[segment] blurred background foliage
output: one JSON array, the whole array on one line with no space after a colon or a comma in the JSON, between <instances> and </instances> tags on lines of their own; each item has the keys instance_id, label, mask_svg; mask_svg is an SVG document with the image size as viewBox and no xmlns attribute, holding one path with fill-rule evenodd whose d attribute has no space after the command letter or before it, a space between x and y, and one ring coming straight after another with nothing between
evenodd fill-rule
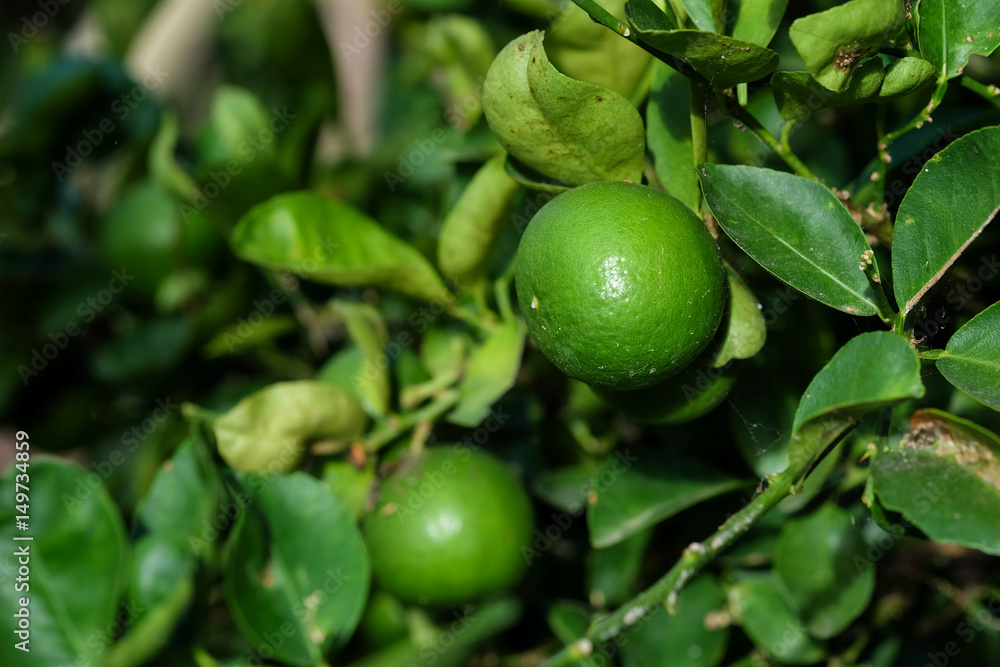
<instances>
[{"instance_id":1,"label":"blurred background foliage","mask_svg":"<svg viewBox=\"0 0 1000 667\"><path fill-rule=\"evenodd\" d=\"M532 29L547 29L546 48L554 65L570 76L613 88L642 109L656 70L649 55L595 24L573 5L544 0L400 0L387 4L357 0L214 0L98 0L63 4L49 17L35 0L11 0L0 5L0 33L6 36L0 66L0 424L6 432L0 461L12 458L14 430L31 432L32 444L92 466L135 436L140 444L104 481L129 521L159 467L187 430L177 407L151 422L158 400L175 407L185 400L223 410L253 390L275 381L338 374L329 368L353 352L344 320L325 304L334 295L377 305L391 331L412 329L413 306L399 296L280 280L234 258L226 239L239 216L275 193L306 188L350 203L433 258L442 220L478 167L500 149L481 116L480 88L492 58L509 40ZM662 445L703 458L753 486L756 477L782 468L788 457L780 450L799 394L838 347L866 324L793 294L723 240L723 249L753 287L764 308L769 340L715 417L679 427L639 427L602 405L588 388L555 372L539 354L529 354L505 406L514 416L492 439L490 448L523 465L541 497L551 501L560 489L550 470L571 464L587 467L620 442L640 447ZM876 140L869 107L824 110L795 125L791 146L826 183L857 193L865 185ZM548 635L543 616L552 599L577 597L581 581L594 567L587 554L587 529L578 521L547 559L561 567L533 568L522 589L528 605L510 650L529 650ZM927 340L942 340L1000 294L1000 279L976 279L998 245L996 227L977 240L927 303ZM908 183L928 157L962 133L998 121L998 113L956 85L933 122L896 145L888 183ZM659 545L615 596L591 598L598 608L620 601L672 564L674 554L733 509L732 498L709 501L653 531ZM712 161L780 168L782 163L751 135L717 112L710 116L709 148ZM897 436L913 408L934 404L1000 431L999 417L929 373L927 397L898 408ZM522 229L541 203L536 192L520 194L497 252L494 276L508 266ZM908 596L929 595L942 606L943 593L917 593L898 570L879 583L893 591L872 614L884 616L882 629L902 622L893 605L912 609ZM794 2L774 44L784 69L803 69L787 35L787 21L838 4L831 0ZM252 326L236 347L226 345L225 333L239 332L276 288L289 294L264 326ZM410 349L393 363L393 393L429 376ZM777 135L782 122L769 91L751 86L749 108ZM209 617L217 647L238 651L243 641L226 618ZM1000 83L1000 59L973 58L966 73L984 82ZM888 113L893 120L911 117L926 99L916 94L893 101ZM766 550L746 543L725 558L751 567ZM383 641L384 626L363 627L356 643ZM826 484L850 486L853 456ZM783 519L779 512L758 538L773 541ZM437 438L462 437L464 430L443 425ZM733 638L732 656L750 647L747 638ZM623 2L601 1L620 15ZM966 652L962 664L985 664ZM920 665L920 643L908 649Z\"/></svg>"}]
</instances>

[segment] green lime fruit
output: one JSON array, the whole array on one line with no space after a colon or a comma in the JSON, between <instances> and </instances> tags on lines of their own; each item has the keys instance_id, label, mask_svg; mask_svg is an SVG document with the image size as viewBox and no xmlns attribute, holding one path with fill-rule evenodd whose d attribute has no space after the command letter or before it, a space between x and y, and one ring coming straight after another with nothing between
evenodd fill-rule
<instances>
[{"instance_id":1,"label":"green lime fruit","mask_svg":"<svg viewBox=\"0 0 1000 667\"><path fill-rule=\"evenodd\" d=\"M706 364L695 363L681 371L676 375L654 386L636 390L612 390L604 388L595 388L596 393L607 403L621 413L641 423L658 424L681 424L700 418L718 407L727 396L737 380L736 363L732 362L721 368L713 368Z\"/></svg>"},{"instance_id":2,"label":"green lime fruit","mask_svg":"<svg viewBox=\"0 0 1000 667\"><path fill-rule=\"evenodd\" d=\"M364 521L363 528L375 578L382 588L405 601L425 605L455 606L510 588L520 579L528 566L521 549L530 544L534 529L533 513L528 496L517 480L500 461L488 454L474 451L463 445L433 447L417 458L404 462L401 468L382 482L377 507Z\"/></svg>"},{"instance_id":3,"label":"green lime fruit","mask_svg":"<svg viewBox=\"0 0 1000 667\"><path fill-rule=\"evenodd\" d=\"M221 246L221 237L202 214L191 215L185 223L177 201L166 191L151 182L144 182L128 189L105 219L100 240L101 250L106 262L112 267L134 276L127 289L151 298L160 285L178 266L205 266Z\"/></svg>"},{"instance_id":4,"label":"green lime fruit","mask_svg":"<svg viewBox=\"0 0 1000 667\"><path fill-rule=\"evenodd\" d=\"M726 301L725 272L716 244L701 220L680 201L654 188L622 182L597 182L575 188L548 202L534 217L521 239L517 257L516 284L518 301L529 330L545 356L564 373L592 385L620 390L637 389L659 383L692 363L711 341L723 316Z\"/></svg>"}]
</instances>

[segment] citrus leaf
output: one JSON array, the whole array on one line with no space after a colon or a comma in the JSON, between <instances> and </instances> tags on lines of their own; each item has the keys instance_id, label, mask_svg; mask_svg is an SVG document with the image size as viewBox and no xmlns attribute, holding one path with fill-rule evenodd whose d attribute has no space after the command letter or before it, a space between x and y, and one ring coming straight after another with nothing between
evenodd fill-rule
<instances>
[{"instance_id":1,"label":"citrus leaf","mask_svg":"<svg viewBox=\"0 0 1000 667\"><path fill-rule=\"evenodd\" d=\"M30 568L30 589L16 591L13 578L7 580L0 593L0 611L6 620L7 636L0 646L0 663L27 667L77 664L80 659L99 665L106 647L113 639L107 628L114 628L129 558L129 552L121 514L97 475L60 459L45 457L35 453L29 467L30 510L27 530L17 530L15 518L24 514L14 509L15 490L15 475L22 473L12 464L0 480L0 489L7 501L0 510L0 533L14 571L23 564ZM17 630L19 617L27 615L30 629ZM27 652L14 646L26 640ZM30 541L14 541L14 537L32 537ZM20 604L21 598L29 598L30 606ZM18 554L27 554L27 562Z\"/></svg>"},{"instance_id":2,"label":"citrus leaf","mask_svg":"<svg viewBox=\"0 0 1000 667\"><path fill-rule=\"evenodd\" d=\"M598 549L611 546L684 510L703 501L738 488L744 483L699 461L671 451L657 450L646 451L638 458L630 455L627 449L607 459L589 495L587 517L591 544Z\"/></svg>"},{"instance_id":3,"label":"citrus leaf","mask_svg":"<svg viewBox=\"0 0 1000 667\"><path fill-rule=\"evenodd\" d=\"M611 90L572 79L561 74L548 61L543 45L544 33L532 31L510 42L496 58L487 75L483 89L483 106L489 126L503 147L513 156L532 169L566 184L575 185L604 180L641 180L645 150L644 130L641 117L630 102Z\"/></svg>"},{"instance_id":4,"label":"citrus leaf","mask_svg":"<svg viewBox=\"0 0 1000 667\"><path fill-rule=\"evenodd\" d=\"M774 658L785 664L811 664L820 661L826 653L822 644L809 636L784 599L773 571L762 572L741 572L729 592L729 601L746 634L759 646L767 647Z\"/></svg>"},{"instance_id":5,"label":"citrus leaf","mask_svg":"<svg viewBox=\"0 0 1000 667\"><path fill-rule=\"evenodd\" d=\"M524 342L524 334L514 321L503 325L488 338L481 347L472 354L459 391L459 403L448 418L449 422L470 427L478 426L480 422L488 416L491 406L505 394L514 384L520 365Z\"/></svg>"},{"instance_id":6,"label":"citrus leaf","mask_svg":"<svg viewBox=\"0 0 1000 667\"><path fill-rule=\"evenodd\" d=\"M690 30L642 30L636 26L636 34L643 41L666 54L682 59L715 87L722 89L731 87L739 83L755 81L769 75L777 66L779 58L777 53L765 47L709 32Z\"/></svg>"},{"instance_id":7,"label":"citrus leaf","mask_svg":"<svg viewBox=\"0 0 1000 667\"><path fill-rule=\"evenodd\" d=\"M915 351L904 338L889 332L881 331L861 334L849 340L815 376L804 393L794 419L793 431L798 432L809 422L834 413L856 417L868 412L912 398L923 397L925 390L920 378L920 361Z\"/></svg>"},{"instance_id":8,"label":"citrus leaf","mask_svg":"<svg viewBox=\"0 0 1000 667\"><path fill-rule=\"evenodd\" d=\"M199 554L202 541L214 540L218 531L210 525L218 504L218 478L210 461L208 447L199 428L192 427L190 437L180 444L169 460L165 462L157 473L149 492L138 506L137 516L143 526L152 533L162 537L170 537L188 542L195 554Z\"/></svg>"},{"instance_id":9,"label":"citrus leaf","mask_svg":"<svg viewBox=\"0 0 1000 667\"><path fill-rule=\"evenodd\" d=\"M463 288L470 286L484 277L489 269L495 247L507 223L514 196L518 190L518 183L508 175L505 169L506 153L500 153L489 160L477 171L445 218L440 231L437 251L438 265L444 276Z\"/></svg>"},{"instance_id":10,"label":"citrus leaf","mask_svg":"<svg viewBox=\"0 0 1000 667\"><path fill-rule=\"evenodd\" d=\"M837 94L823 87L807 72L780 72L773 75L771 79L772 90L781 116L787 120L794 120L808 117L822 109L861 104L878 97L883 81L884 70L881 60L877 59L868 60L858 68L848 86Z\"/></svg>"},{"instance_id":11,"label":"citrus leaf","mask_svg":"<svg viewBox=\"0 0 1000 667\"><path fill-rule=\"evenodd\" d=\"M361 617L367 598L370 576L370 566L361 535L350 514L322 483L305 473L261 477L251 473L242 475L243 488L252 503L238 515L226 554L223 572L223 593L237 626L253 644L271 646L275 659L295 665L314 666L331 648L343 645L351 636ZM290 632L282 632L285 642L279 643L266 639L278 629L290 627Z\"/></svg>"},{"instance_id":12,"label":"citrus leaf","mask_svg":"<svg viewBox=\"0 0 1000 667\"><path fill-rule=\"evenodd\" d=\"M650 97L646 112L647 140L652 155L657 176L664 189L691 209L696 210L701 201L701 192L694 161L689 104L690 96L690 85L687 78L664 63L657 63Z\"/></svg>"},{"instance_id":13,"label":"citrus leaf","mask_svg":"<svg viewBox=\"0 0 1000 667\"><path fill-rule=\"evenodd\" d=\"M110 667L121 667L144 663L154 657L170 640L173 630L190 605L195 593L194 574L197 561L188 542L173 535L154 534L146 534L136 545L132 565L127 603L124 608L129 621L125 636L110 648L106 665Z\"/></svg>"},{"instance_id":14,"label":"citrus leaf","mask_svg":"<svg viewBox=\"0 0 1000 667\"><path fill-rule=\"evenodd\" d=\"M781 22L788 4L788 0L729 0L729 10L734 17L730 34L737 39L763 46L767 46L773 38Z\"/></svg>"},{"instance_id":15,"label":"citrus leaf","mask_svg":"<svg viewBox=\"0 0 1000 667\"><path fill-rule=\"evenodd\" d=\"M852 0L825 11L809 15L795 20L789 29L789 35L796 49L802 57L808 70L821 85L835 92L841 92L849 85L855 71L865 57L873 54L877 46L893 38L904 24L906 17L906 10L903 2L896 0Z\"/></svg>"},{"instance_id":16,"label":"citrus leaf","mask_svg":"<svg viewBox=\"0 0 1000 667\"><path fill-rule=\"evenodd\" d=\"M979 314L959 329L950 339L943 355L936 360L938 370L955 386L996 410L1000 410L1000 302L997 302Z\"/></svg>"},{"instance_id":17,"label":"citrus leaf","mask_svg":"<svg viewBox=\"0 0 1000 667\"><path fill-rule=\"evenodd\" d=\"M936 154L925 164L904 197L897 214L892 252L893 283L897 302L904 314L908 314L1000 210L1000 125L965 134Z\"/></svg>"},{"instance_id":18,"label":"citrus leaf","mask_svg":"<svg viewBox=\"0 0 1000 667\"><path fill-rule=\"evenodd\" d=\"M888 66L885 71L885 75L879 95L883 99L890 99L907 95L917 90L934 79L936 72L935 66L926 60L916 57L905 57L897 60Z\"/></svg>"},{"instance_id":19,"label":"citrus leaf","mask_svg":"<svg viewBox=\"0 0 1000 667\"><path fill-rule=\"evenodd\" d=\"M932 450L905 447L901 450L882 452L875 457L871 473L876 494L885 508L902 513L905 518L936 542L960 545L978 549L994 555L1000 555L1000 490L969 467L959 462L952 456L943 456ZM994 482L998 479L994 468Z\"/></svg>"},{"instance_id":20,"label":"citrus leaf","mask_svg":"<svg viewBox=\"0 0 1000 667\"><path fill-rule=\"evenodd\" d=\"M858 568L856 559L864 559L868 548L849 513L836 505L826 504L806 517L789 521L782 530L774 551L774 569L780 588L812 635L821 639L827 639L841 633L865 610L871 599L875 583L875 568Z\"/></svg>"},{"instance_id":21,"label":"citrus leaf","mask_svg":"<svg viewBox=\"0 0 1000 667\"><path fill-rule=\"evenodd\" d=\"M418 300L433 302L451 299L451 295L432 266L420 252L353 207L309 192L296 192L276 196L254 207L239 220L232 234L231 243L237 257L273 270L286 271L320 283L343 286L369 286L393 290Z\"/></svg>"},{"instance_id":22,"label":"citrus leaf","mask_svg":"<svg viewBox=\"0 0 1000 667\"><path fill-rule=\"evenodd\" d=\"M546 51L553 66L568 77L609 89L628 99L638 107L647 91L649 81L646 75L650 64L655 61L651 55L640 47L591 19L587 12L570 3L560 11L558 20L553 21L546 32ZM600 0L599 4L619 19L623 18L624 0Z\"/></svg>"},{"instance_id":23,"label":"citrus leaf","mask_svg":"<svg viewBox=\"0 0 1000 667\"><path fill-rule=\"evenodd\" d=\"M646 530L635 534L628 538L609 547L592 551L588 557L587 568L587 589L590 602L597 608L624 603L634 591L641 568L646 548L652 536L652 530Z\"/></svg>"},{"instance_id":24,"label":"citrus leaf","mask_svg":"<svg viewBox=\"0 0 1000 667\"><path fill-rule=\"evenodd\" d=\"M649 31L672 31L680 29L677 20L668 2L668 10L665 12L651 0L627 0L625 7L626 17L630 24L638 30Z\"/></svg>"},{"instance_id":25,"label":"citrus leaf","mask_svg":"<svg viewBox=\"0 0 1000 667\"><path fill-rule=\"evenodd\" d=\"M757 298L741 278L727 262L729 294L727 313L716 335L717 339L721 338L722 344L714 354L711 367L721 368L734 359L749 359L762 349L766 341L766 325L762 312L762 307Z\"/></svg>"},{"instance_id":26,"label":"citrus leaf","mask_svg":"<svg viewBox=\"0 0 1000 667\"><path fill-rule=\"evenodd\" d=\"M390 384L389 379L389 357L385 350L388 339L388 330L378 309L368 304L341 300L336 300L331 303L332 310L343 318L349 337L362 352L362 360L351 380L354 390L366 412L376 419L385 417L389 409Z\"/></svg>"},{"instance_id":27,"label":"citrus leaf","mask_svg":"<svg viewBox=\"0 0 1000 667\"><path fill-rule=\"evenodd\" d=\"M725 4L719 0L681 0L681 4L687 13L689 18L699 30L703 31L724 33L724 22L721 26L716 23L715 9Z\"/></svg>"},{"instance_id":28,"label":"citrus leaf","mask_svg":"<svg viewBox=\"0 0 1000 667\"><path fill-rule=\"evenodd\" d=\"M921 0L918 6L919 18L917 36L921 55L934 64L946 80L961 74L971 55L989 56L1000 44L1000 4L993 2L970 2L960 3L955 0Z\"/></svg>"},{"instance_id":29,"label":"citrus leaf","mask_svg":"<svg viewBox=\"0 0 1000 667\"><path fill-rule=\"evenodd\" d=\"M663 607L658 607L639 620L627 643L622 646L623 667L713 667L721 663L728 642L729 628L725 626L710 628L705 621L713 613L726 608L726 593L711 574L701 574L678 593L674 607L675 613L671 614Z\"/></svg>"},{"instance_id":30,"label":"citrus leaf","mask_svg":"<svg viewBox=\"0 0 1000 667\"><path fill-rule=\"evenodd\" d=\"M313 381L277 382L246 397L230 410L216 419L213 425L220 455L235 469L262 472L286 472L295 468L310 440L327 439L349 441L359 436L368 421L359 401L341 388L326 383Z\"/></svg>"},{"instance_id":31,"label":"citrus leaf","mask_svg":"<svg viewBox=\"0 0 1000 667\"><path fill-rule=\"evenodd\" d=\"M726 233L749 255L780 280L822 303L853 315L868 316L878 314L874 293L859 266L861 255L869 249L864 233L838 199L824 185L787 173L746 166L729 166L706 164L699 167L705 195L712 212Z\"/></svg>"}]
</instances>

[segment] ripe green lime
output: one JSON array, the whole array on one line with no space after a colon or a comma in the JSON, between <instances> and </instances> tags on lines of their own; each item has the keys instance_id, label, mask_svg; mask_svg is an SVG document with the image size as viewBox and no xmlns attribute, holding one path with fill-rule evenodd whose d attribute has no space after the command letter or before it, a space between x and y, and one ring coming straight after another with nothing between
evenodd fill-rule
<instances>
[{"instance_id":1,"label":"ripe green lime","mask_svg":"<svg viewBox=\"0 0 1000 667\"><path fill-rule=\"evenodd\" d=\"M376 581L387 591L406 601L426 605L459 605L508 588L520 579L528 565L521 550L530 543L534 529L532 509L525 490L500 461L488 454L473 451L464 445L432 447L415 460L408 461L396 472L382 482L377 507L364 521L363 529Z\"/></svg>"},{"instance_id":2,"label":"ripe green lime","mask_svg":"<svg viewBox=\"0 0 1000 667\"><path fill-rule=\"evenodd\" d=\"M554 198L536 214L521 239L517 257L516 284L518 301L529 330L544 354L564 373L592 385L622 390L642 388L663 381L691 363L711 341L723 315L725 303L725 272L715 242L700 219L678 200L657 189L623 182L599 182L578 187Z\"/></svg>"}]
</instances>

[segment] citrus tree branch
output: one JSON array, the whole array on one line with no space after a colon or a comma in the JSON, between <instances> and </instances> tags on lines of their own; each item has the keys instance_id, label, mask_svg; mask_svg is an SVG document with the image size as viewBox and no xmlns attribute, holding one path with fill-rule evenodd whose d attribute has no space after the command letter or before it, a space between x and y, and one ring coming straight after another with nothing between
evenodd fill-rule
<instances>
[{"instance_id":1,"label":"citrus tree branch","mask_svg":"<svg viewBox=\"0 0 1000 667\"><path fill-rule=\"evenodd\" d=\"M679 591L704 567L748 530L769 511L798 488L799 483L812 467L814 460L808 459L766 479L769 483L742 509L729 517L718 530L702 542L694 542L686 548L677 563L658 581L610 614L599 619L592 624L584 637L567 646L544 663L541 667L567 667L592 654L595 643L608 641L639 621L645 614L658 612L663 606L672 614ZM845 428L829 430L818 444L817 451L828 451L829 446L846 434Z\"/></svg>"},{"instance_id":2,"label":"citrus tree branch","mask_svg":"<svg viewBox=\"0 0 1000 667\"><path fill-rule=\"evenodd\" d=\"M777 139L751 114L744 108L738 105L734 105L734 116L756 136L767 145L798 175L811 180L820 181L799 158L785 145Z\"/></svg>"}]
</instances>

